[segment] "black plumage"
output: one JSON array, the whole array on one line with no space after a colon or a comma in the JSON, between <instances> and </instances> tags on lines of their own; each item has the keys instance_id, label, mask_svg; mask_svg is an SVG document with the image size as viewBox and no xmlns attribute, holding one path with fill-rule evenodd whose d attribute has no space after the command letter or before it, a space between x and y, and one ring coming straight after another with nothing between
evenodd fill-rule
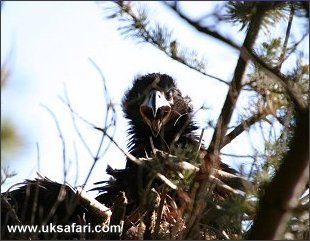
<instances>
[{"instance_id":1,"label":"black plumage","mask_svg":"<svg viewBox=\"0 0 310 241\"><path fill-rule=\"evenodd\" d=\"M78 201L75 190L69 186L54 182L46 178L40 178L33 180L27 180L24 182L15 190L6 192L1 195L1 224L2 238L7 239L14 239L18 238L29 239L36 239L57 238L57 233L46 233L32 232L26 233L12 232L8 232L7 225L30 225L47 224L51 223L56 224L68 224L81 222L84 213L88 213L86 209ZM79 238L78 234L70 234L65 238Z\"/></svg>"},{"instance_id":2,"label":"black plumage","mask_svg":"<svg viewBox=\"0 0 310 241\"><path fill-rule=\"evenodd\" d=\"M169 75L156 73L141 76L135 79L132 87L126 92L122 102L122 108L125 116L129 121L129 126L128 130L129 140L128 145L129 153L138 158L144 158L153 156L154 150L158 150L171 153L178 148L181 148L188 144L196 143L196 138L193 132L198 129L193 120L193 109L190 98L182 95L181 91L177 87L175 82ZM114 170L109 166L106 172L112 176L112 180L108 181L105 186L94 189L104 192L97 199L109 205L113 205L113 197L120 191L125 191L130 204L134 206L138 204L139 200L139 196L146 184L150 173L146 170L127 158L126 169Z\"/></svg>"},{"instance_id":3,"label":"black plumage","mask_svg":"<svg viewBox=\"0 0 310 241\"><path fill-rule=\"evenodd\" d=\"M180 149L189 149L192 153L196 153L199 149L198 139L194 132L198 129L193 119L193 110L190 97L182 95L175 82L169 75L157 73L150 74L138 77L134 80L132 88L127 91L122 102L122 106L125 117L129 120L129 126L128 130L129 140L128 145L129 153L138 158L154 157L154 150L159 150L173 155ZM111 180L107 181L103 187L94 188L102 192L98 197L99 200L109 206L113 206L113 199L119 191L124 191L128 199L128 209L132 210L139 204L142 194L148 183L153 177L149 168L142 167L127 158L126 169L115 170L108 166L107 172L112 176ZM155 179L150 187L153 187L160 184L160 180ZM222 168L230 169L222 162Z\"/></svg>"},{"instance_id":4,"label":"black plumage","mask_svg":"<svg viewBox=\"0 0 310 241\"><path fill-rule=\"evenodd\" d=\"M103 206L96 206L96 201L89 197L83 192L74 188L67 184L61 184L39 175L39 177L33 180L25 180L23 183L15 184L16 189L7 191L1 194L1 238L6 239L91 239L104 237L102 233L95 233L91 230L95 225L99 225L105 222L109 217L110 213L109 209ZM10 232L8 228L11 225L28 225L37 226L37 230L29 232ZM79 229L77 225L90 225L83 230ZM98 212L98 208L103 211L106 210L106 216ZM72 227L69 232L64 229L69 226ZM45 230L39 230L45 225Z\"/></svg>"}]
</instances>

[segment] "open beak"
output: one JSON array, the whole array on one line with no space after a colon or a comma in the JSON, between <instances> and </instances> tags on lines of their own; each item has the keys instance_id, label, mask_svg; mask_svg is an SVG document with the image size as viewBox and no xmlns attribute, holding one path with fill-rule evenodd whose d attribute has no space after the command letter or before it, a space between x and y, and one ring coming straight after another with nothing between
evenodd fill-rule
<instances>
[{"instance_id":1,"label":"open beak","mask_svg":"<svg viewBox=\"0 0 310 241\"><path fill-rule=\"evenodd\" d=\"M157 90L152 90L140 107L140 112L142 116L145 121L149 126L151 129L153 136L157 137L160 131L162 126L166 123L169 117L171 110L171 106L170 104L163 93Z\"/></svg>"}]
</instances>

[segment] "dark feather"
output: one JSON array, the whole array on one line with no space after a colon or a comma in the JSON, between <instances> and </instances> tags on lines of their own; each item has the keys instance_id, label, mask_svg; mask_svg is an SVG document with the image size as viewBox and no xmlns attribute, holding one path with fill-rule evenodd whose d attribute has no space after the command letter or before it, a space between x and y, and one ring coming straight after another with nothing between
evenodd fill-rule
<instances>
[{"instance_id":1,"label":"dark feather","mask_svg":"<svg viewBox=\"0 0 310 241\"><path fill-rule=\"evenodd\" d=\"M81 223L84 217L90 222L94 221L90 215L89 217L87 208L80 204L76 194L76 190L66 184L62 184L52 181L45 177L41 177L34 180L27 180L21 184L17 189L1 194L1 223L2 238L6 237L7 239L16 238L39 238L43 239L57 237L57 233L17 233L11 233L6 229L7 225L25 224L29 225L60 224L65 225L63 224ZM80 234L68 234L62 233L62 238L79 238Z\"/></svg>"},{"instance_id":2,"label":"dark feather","mask_svg":"<svg viewBox=\"0 0 310 241\"><path fill-rule=\"evenodd\" d=\"M182 95L181 91L177 87L175 81L169 76L165 74L155 73L150 74L138 77L134 80L132 87L126 92L122 102L122 106L124 115L129 121L129 126L128 131L129 139L128 146L129 152L137 158L145 158L154 156L154 150L159 150L174 155L178 150L190 147L193 152L198 150L198 138L194 133L198 128L193 120L193 109L190 98ZM129 202L128 209L132 210L138 205L142 194L148 182L152 178L150 169L142 167L127 159L126 168L119 170L114 170L108 167L107 172L113 177L104 186L95 189L102 191L97 199L112 207L112 201L114 196L121 191L125 192ZM222 162L221 168L232 173L236 171ZM160 184L160 180L156 179L151 183L153 187ZM157 122L163 120L157 135ZM157 95L159 104L154 103L154 93ZM205 151L202 146L201 151ZM159 115L156 111L160 111Z\"/></svg>"}]
</instances>

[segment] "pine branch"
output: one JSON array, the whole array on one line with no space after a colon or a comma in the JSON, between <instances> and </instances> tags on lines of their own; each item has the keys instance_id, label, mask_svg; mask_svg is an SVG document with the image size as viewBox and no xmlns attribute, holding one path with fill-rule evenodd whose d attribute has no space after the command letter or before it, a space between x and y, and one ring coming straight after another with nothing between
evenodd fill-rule
<instances>
[{"instance_id":1,"label":"pine branch","mask_svg":"<svg viewBox=\"0 0 310 241\"><path fill-rule=\"evenodd\" d=\"M119 29L123 35L128 36L134 38L140 42L145 42L151 44L160 50L168 56L191 69L195 70L200 73L206 76L217 80L227 85L230 84L224 80L213 75L207 73L205 69L206 64L204 58L199 59L196 52L183 47L181 47L180 43L176 39L172 39L171 35L171 31L164 27L157 25L153 27L148 20L145 11L142 10L137 14L133 12L129 3L124 4L123 2L115 2L119 9L118 10L122 14L114 14L109 17L117 17L123 22L128 24L122 25Z\"/></svg>"},{"instance_id":2,"label":"pine branch","mask_svg":"<svg viewBox=\"0 0 310 241\"><path fill-rule=\"evenodd\" d=\"M268 75L272 78L279 82L286 91L298 111L302 111L306 107L306 103L302 101L300 97L301 95L296 89L292 88L289 84L289 80L285 75L278 71L278 69L272 67L266 63L260 58L255 53L245 46L241 48L241 52L242 58L246 60L246 61L250 60L252 61L258 66Z\"/></svg>"},{"instance_id":3,"label":"pine branch","mask_svg":"<svg viewBox=\"0 0 310 241\"><path fill-rule=\"evenodd\" d=\"M260 5L257 5L257 2L247 1L230 1L227 5L227 14L225 17L228 21L236 23L241 25L241 30L246 28L248 32L249 28L249 23L252 21L256 14L256 8L259 11L264 10L264 18L261 23L261 28L266 30L269 26L273 26L282 19L286 18L286 11L288 8L288 3L283 1L266 2Z\"/></svg>"}]
</instances>

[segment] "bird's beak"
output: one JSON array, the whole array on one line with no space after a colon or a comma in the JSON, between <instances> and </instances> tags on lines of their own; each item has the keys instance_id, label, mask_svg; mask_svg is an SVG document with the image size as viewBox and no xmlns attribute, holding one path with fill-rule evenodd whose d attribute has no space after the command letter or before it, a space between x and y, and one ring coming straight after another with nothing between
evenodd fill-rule
<instances>
[{"instance_id":1,"label":"bird's beak","mask_svg":"<svg viewBox=\"0 0 310 241\"><path fill-rule=\"evenodd\" d=\"M155 137L158 136L162 126L166 123L169 117L171 110L171 106L167 99L166 98L163 92L156 90L152 90L146 98L140 107L140 112L142 116L146 123L150 126L152 133Z\"/></svg>"}]
</instances>

